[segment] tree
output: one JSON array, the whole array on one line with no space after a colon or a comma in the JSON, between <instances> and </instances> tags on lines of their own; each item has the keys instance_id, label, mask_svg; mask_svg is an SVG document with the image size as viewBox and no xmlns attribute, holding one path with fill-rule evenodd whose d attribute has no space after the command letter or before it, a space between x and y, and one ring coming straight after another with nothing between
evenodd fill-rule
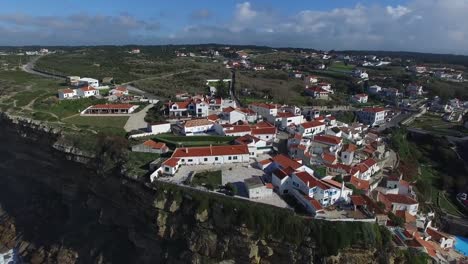
<instances>
[{"instance_id":1,"label":"tree","mask_svg":"<svg viewBox=\"0 0 468 264\"><path fill-rule=\"evenodd\" d=\"M219 97L224 98L228 98L230 97L230 93L228 85L223 80L219 80L215 85L216 91L216 95Z\"/></svg>"}]
</instances>

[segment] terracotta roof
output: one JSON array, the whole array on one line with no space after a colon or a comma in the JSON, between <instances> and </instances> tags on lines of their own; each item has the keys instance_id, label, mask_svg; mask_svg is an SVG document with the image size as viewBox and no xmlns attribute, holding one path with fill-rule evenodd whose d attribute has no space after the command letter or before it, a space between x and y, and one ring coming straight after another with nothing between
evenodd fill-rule
<instances>
[{"instance_id":1,"label":"terracotta roof","mask_svg":"<svg viewBox=\"0 0 468 264\"><path fill-rule=\"evenodd\" d=\"M305 184L309 187L318 187L323 190L331 189L329 187L319 180L313 176L309 174L310 173L303 171L305 172L298 172L294 174Z\"/></svg>"},{"instance_id":2,"label":"terracotta roof","mask_svg":"<svg viewBox=\"0 0 468 264\"><path fill-rule=\"evenodd\" d=\"M386 110L382 107L367 107L369 108L364 108L363 111L366 112L370 112L375 113L384 111Z\"/></svg>"},{"instance_id":3,"label":"terracotta roof","mask_svg":"<svg viewBox=\"0 0 468 264\"><path fill-rule=\"evenodd\" d=\"M91 106L90 109L129 109L133 107L133 105L129 104L99 104L97 105Z\"/></svg>"},{"instance_id":4,"label":"terracotta roof","mask_svg":"<svg viewBox=\"0 0 468 264\"><path fill-rule=\"evenodd\" d=\"M124 92L128 91L128 89L124 87L121 86L116 88L114 89L118 91Z\"/></svg>"},{"instance_id":5,"label":"terracotta roof","mask_svg":"<svg viewBox=\"0 0 468 264\"><path fill-rule=\"evenodd\" d=\"M309 121L311 122L306 122L301 124L301 126L305 129L306 129L314 127L325 126L325 124L321 122L317 121Z\"/></svg>"},{"instance_id":6,"label":"terracotta roof","mask_svg":"<svg viewBox=\"0 0 468 264\"><path fill-rule=\"evenodd\" d=\"M276 134L277 131L275 127L265 127L261 128L254 128L251 130L251 134L254 135L259 135L272 134Z\"/></svg>"},{"instance_id":7,"label":"terracotta roof","mask_svg":"<svg viewBox=\"0 0 468 264\"><path fill-rule=\"evenodd\" d=\"M368 97L368 95L364 93L362 94L356 94L355 97L357 97L361 98Z\"/></svg>"},{"instance_id":8,"label":"terracotta roof","mask_svg":"<svg viewBox=\"0 0 468 264\"><path fill-rule=\"evenodd\" d=\"M229 113L236 110L236 109L230 106L226 108L224 108L223 107L222 112L227 113Z\"/></svg>"},{"instance_id":9,"label":"terracotta roof","mask_svg":"<svg viewBox=\"0 0 468 264\"><path fill-rule=\"evenodd\" d=\"M150 147L154 149L161 149L166 148L166 144L161 142L156 142L152 140L148 140L144 142L143 145Z\"/></svg>"},{"instance_id":10,"label":"terracotta roof","mask_svg":"<svg viewBox=\"0 0 468 264\"><path fill-rule=\"evenodd\" d=\"M190 101L186 101L182 102L173 102L169 104L170 106L175 105L177 105L179 109L186 109L190 103Z\"/></svg>"},{"instance_id":11,"label":"terracotta roof","mask_svg":"<svg viewBox=\"0 0 468 264\"><path fill-rule=\"evenodd\" d=\"M241 144L247 145L253 142L257 142L261 140L260 139L251 135L243 135L245 136L240 137L235 140L236 143Z\"/></svg>"},{"instance_id":12,"label":"terracotta roof","mask_svg":"<svg viewBox=\"0 0 468 264\"><path fill-rule=\"evenodd\" d=\"M369 159L365 160L364 162L361 162L369 168L375 165L376 164L378 163L373 159Z\"/></svg>"},{"instance_id":13,"label":"terracotta roof","mask_svg":"<svg viewBox=\"0 0 468 264\"><path fill-rule=\"evenodd\" d=\"M63 89L58 91L61 92L65 94L66 93L74 93L74 90L70 89L66 88L68 89Z\"/></svg>"},{"instance_id":14,"label":"terracotta roof","mask_svg":"<svg viewBox=\"0 0 468 264\"><path fill-rule=\"evenodd\" d=\"M201 147L181 148L177 148L172 156L173 157L192 157L215 156L238 155L248 155L249 153L248 147L245 145L231 145L227 146L217 146Z\"/></svg>"},{"instance_id":15,"label":"terracotta roof","mask_svg":"<svg viewBox=\"0 0 468 264\"><path fill-rule=\"evenodd\" d=\"M350 144L345 144L342 149L343 152L355 152L357 150L357 146L353 144L349 143Z\"/></svg>"},{"instance_id":16,"label":"terracotta roof","mask_svg":"<svg viewBox=\"0 0 468 264\"><path fill-rule=\"evenodd\" d=\"M319 210L323 210L323 208L319 202L317 200L306 195L304 195L304 198L308 201L309 201L312 206L317 211Z\"/></svg>"},{"instance_id":17,"label":"terracotta roof","mask_svg":"<svg viewBox=\"0 0 468 264\"><path fill-rule=\"evenodd\" d=\"M275 175L276 175L276 177L282 180L283 179L289 175L283 170L279 168L277 169L272 173Z\"/></svg>"},{"instance_id":18,"label":"terracotta roof","mask_svg":"<svg viewBox=\"0 0 468 264\"><path fill-rule=\"evenodd\" d=\"M405 222L406 223L415 223L416 221L416 217L410 214L409 213L408 211L404 210L397 210L395 213L395 215L402 218Z\"/></svg>"},{"instance_id":19,"label":"terracotta roof","mask_svg":"<svg viewBox=\"0 0 468 264\"><path fill-rule=\"evenodd\" d=\"M274 188L272 183L266 183L265 186L267 189L273 189Z\"/></svg>"},{"instance_id":20,"label":"terracotta roof","mask_svg":"<svg viewBox=\"0 0 468 264\"><path fill-rule=\"evenodd\" d=\"M180 159L178 158L170 157L172 158L167 159L162 165L170 167L175 167L177 166Z\"/></svg>"},{"instance_id":21,"label":"terracotta roof","mask_svg":"<svg viewBox=\"0 0 468 264\"><path fill-rule=\"evenodd\" d=\"M249 104L251 105L263 108L270 109L276 109L278 106L275 104L259 103L253 103Z\"/></svg>"},{"instance_id":22,"label":"terracotta roof","mask_svg":"<svg viewBox=\"0 0 468 264\"><path fill-rule=\"evenodd\" d=\"M275 126L267 122L263 121L262 121L260 122L259 122L254 125L253 126L253 127L260 128L271 127L275 127Z\"/></svg>"},{"instance_id":23,"label":"terracotta roof","mask_svg":"<svg viewBox=\"0 0 468 264\"><path fill-rule=\"evenodd\" d=\"M90 86L86 87L79 88L81 89L79 90L86 91L95 91L96 89Z\"/></svg>"},{"instance_id":24,"label":"terracotta roof","mask_svg":"<svg viewBox=\"0 0 468 264\"><path fill-rule=\"evenodd\" d=\"M453 237L447 234L437 230L430 227L429 226L426 230L426 233L431 236L433 241L440 242L444 237L445 239L452 238L453 240Z\"/></svg>"},{"instance_id":25,"label":"terracotta roof","mask_svg":"<svg viewBox=\"0 0 468 264\"><path fill-rule=\"evenodd\" d=\"M218 115L214 114L207 116L207 118L208 120L213 121L219 120L219 119Z\"/></svg>"},{"instance_id":26,"label":"terracotta roof","mask_svg":"<svg viewBox=\"0 0 468 264\"><path fill-rule=\"evenodd\" d=\"M339 137L334 136L330 135L318 135L314 136L313 140L322 143L332 145L337 145L341 143L342 141L343 140Z\"/></svg>"},{"instance_id":27,"label":"terracotta roof","mask_svg":"<svg viewBox=\"0 0 468 264\"><path fill-rule=\"evenodd\" d=\"M336 161L336 157L333 155L329 153L323 153L322 156L322 158L325 162L330 163L334 163Z\"/></svg>"},{"instance_id":28,"label":"terracotta roof","mask_svg":"<svg viewBox=\"0 0 468 264\"><path fill-rule=\"evenodd\" d=\"M363 180L353 176L351 176L350 181L350 183L358 189L366 191L369 190L370 186L370 182L368 181Z\"/></svg>"},{"instance_id":29,"label":"terracotta roof","mask_svg":"<svg viewBox=\"0 0 468 264\"><path fill-rule=\"evenodd\" d=\"M286 168L290 167L295 170L296 170L301 167L303 165L282 154L279 154L272 158L273 161L279 164L282 168Z\"/></svg>"},{"instance_id":30,"label":"terracotta roof","mask_svg":"<svg viewBox=\"0 0 468 264\"><path fill-rule=\"evenodd\" d=\"M360 195L351 195L350 198L353 204L357 206L360 206L367 205L367 203L365 199Z\"/></svg>"},{"instance_id":31,"label":"terracotta roof","mask_svg":"<svg viewBox=\"0 0 468 264\"><path fill-rule=\"evenodd\" d=\"M194 119L192 120L188 120L184 123L184 127L190 127L203 126L212 125L213 123L213 122L207 119Z\"/></svg>"},{"instance_id":32,"label":"terracotta roof","mask_svg":"<svg viewBox=\"0 0 468 264\"><path fill-rule=\"evenodd\" d=\"M255 111L252 110L247 108L243 108L239 109L239 110L244 113L249 115L253 115L256 114Z\"/></svg>"},{"instance_id":33,"label":"terracotta roof","mask_svg":"<svg viewBox=\"0 0 468 264\"><path fill-rule=\"evenodd\" d=\"M322 179L322 181L326 184L330 185L338 189L341 189L342 187L342 183L336 181L331 179Z\"/></svg>"},{"instance_id":34,"label":"terracotta roof","mask_svg":"<svg viewBox=\"0 0 468 264\"><path fill-rule=\"evenodd\" d=\"M277 117L286 118L294 117L297 115L292 114L294 113L286 112L279 112L278 114L277 112Z\"/></svg>"},{"instance_id":35,"label":"terracotta roof","mask_svg":"<svg viewBox=\"0 0 468 264\"><path fill-rule=\"evenodd\" d=\"M225 129L224 132L226 134L231 134L243 132L251 132L251 128L249 126L245 125L237 125L235 126L228 126L230 127L229 129Z\"/></svg>"},{"instance_id":36,"label":"terracotta roof","mask_svg":"<svg viewBox=\"0 0 468 264\"><path fill-rule=\"evenodd\" d=\"M392 203L408 204L409 205L416 204L419 203L415 200L407 196L398 194L381 194L385 199Z\"/></svg>"}]
</instances>

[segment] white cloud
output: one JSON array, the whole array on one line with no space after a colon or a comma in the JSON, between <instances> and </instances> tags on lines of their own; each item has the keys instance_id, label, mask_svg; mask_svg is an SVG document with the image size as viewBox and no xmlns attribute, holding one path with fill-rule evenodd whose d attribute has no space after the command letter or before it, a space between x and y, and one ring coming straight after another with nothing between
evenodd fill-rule
<instances>
[{"instance_id":1,"label":"white cloud","mask_svg":"<svg viewBox=\"0 0 468 264\"><path fill-rule=\"evenodd\" d=\"M388 14L394 18L399 18L410 13L411 11L410 9L404 6L398 5L397 7L387 6L386 9Z\"/></svg>"}]
</instances>

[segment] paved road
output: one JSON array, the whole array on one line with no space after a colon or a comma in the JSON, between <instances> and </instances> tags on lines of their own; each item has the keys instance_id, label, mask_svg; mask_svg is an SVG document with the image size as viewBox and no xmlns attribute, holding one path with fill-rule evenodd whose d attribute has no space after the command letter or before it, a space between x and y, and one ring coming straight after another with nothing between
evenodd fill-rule
<instances>
[{"instance_id":1,"label":"paved road","mask_svg":"<svg viewBox=\"0 0 468 264\"><path fill-rule=\"evenodd\" d=\"M65 79L65 78L51 74L43 73L44 72L39 72L35 70L34 69L35 64L40 57L45 56L46 55L40 55L42 56L38 56L32 59L26 64L22 66L22 70L28 73L41 76L43 77L57 79Z\"/></svg>"},{"instance_id":2,"label":"paved road","mask_svg":"<svg viewBox=\"0 0 468 264\"><path fill-rule=\"evenodd\" d=\"M147 126L147 124L144 120L146 114L151 107L153 107L153 104L148 104L145 108L138 112L131 115L130 114L130 118L127 121L124 127L125 131L129 132L133 130L137 130L148 127Z\"/></svg>"}]
</instances>

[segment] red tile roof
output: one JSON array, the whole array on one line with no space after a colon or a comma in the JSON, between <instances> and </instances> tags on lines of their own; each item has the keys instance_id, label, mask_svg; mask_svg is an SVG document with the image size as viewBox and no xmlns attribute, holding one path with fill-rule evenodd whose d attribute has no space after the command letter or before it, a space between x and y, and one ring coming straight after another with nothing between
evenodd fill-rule
<instances>
[{"instance_id":1,"label":"red tile roof","mask_svg":"<svg viewBox=\"0 0 468 264\"><path fill-rule=\"evenodd\" d=\"M66 93L70 94L68 93L74 93L74 90L70 89L66 88L68 89L58 90L65 94Z\"/></svg>"},{"instance_id":2,"label":"red tile roof","mask_svg":"<svg viewBox=\"0 0 468 264\"><path fill-rule=\"evenodd\" d=\"M235 140L236 143L241 144L247 145L253 142L257 142L261 140L260 139L251 135L243 135L245 136L240 137Z\"/></svg>"},{"instance_id":3,"label":"red tile roof","mask_svg":"<svg viewBox=\"0 0 468 264\"><path fill-rule=\"evenodd\" d=\"M292 114L294 113L286 112L279 112L278 114L277 112L277 117L286 118L294 117L297 115Z\"/></svg>"},{"instance_id":4,"label":"red tile roof","mask_svg":"<svg viewBox=\"0 0 468 264\"><path fill-rule=\"evenodd\" d=\"M369 158L371 159L368 159L363 162L362 163L369 168L375 165L376 164L378 163L373 159Z\"/></svg>"},{"instance_id":5,"label":"red tile roof","mask_svg":"<svg viewBox=\"0 0 468 264\"><path fill-rule=\"evenodd\" d=\"M254 115L256 114L255 111L252 110L247 108L243 108L239 109L240 111L246 114L250 115Z\"/></svg>"},{"instance_id":6,"label":"red tile roof","mask_svg":"<svg viewBox=\"0 0 468 264\"><path fill-rule=\"evenodd\" d=\"M96 89L90 86L86 87L79 88L83 91L95 91Z\"/></svg>"},{"instance_id":7,"label":"red tile roof","mask_svg":"<svg viewBox=\"0 0 468 264\"><path fill-rule=\"evenodd\" d=\"M370 182L368 181L363 180L353 176L351 176L350 181L350 183L358 189L366 191L369 190L370 186Z\"/></svg>"},{"instance_id":8,"label":"red tile roof","mask_svg":"<svg viewBox=\"0 0 468 264\"><path fill-rule=\"evenodd\" d=\"M188 120L184 123L184 127L191 127L202 126L206 126L213 125L213 122L207 119L195 119L191 120Z\"/></svg>"},{"instance_id":9,"label":"red tile roof","mask_svg":"<svg viewBox=\"0 0 468 264\"><path fill-rule=\"evenodd\" d=\"M123 87L118 87L114 89L118 91L124 92L128 91L127 88Z\"/></svg>"},{"instance_id":10,"label":"red tile roof","mask_svg":"<svg viewBox=\"0 0 468 264\"><path fill-rule=\"evenodd\" d=\"M186 109L190 103L190 101L185 101L183 102L173 102L169 104L171 106L175 104L176 105L177 105L179 109Z\"/></svg>"},{"instance_id":11,"label":"red tile roof","mask_svg":"<svg viewBox=\"0 0 468 264\"><path fill-rule=\"evenodd\" d=\"M148 140L144 142L143 145L150 147L154 149L162 149L167 147L165 143L160 142L156 142L152 140Z\"/></svg>"},{"instance_id":12,"label":"red tile roof","mask_svg":"<svg viewBox=\"0 0 468 264\"><path fill-rule=\"evenodd\" d=\"M222 112L226 113L229 113L236 110L235 108L231 107L226 107L228 108L224 108L223 107Z\"/></svg>"},{"instance_id":13,"label":"red tile roof","mask_svg":"<svg viewBox=\"0 0 468 264\"><path fill-rule=\"evenodd\" d=\"M276 134L277 132L277 131L275 127L265 127L261 128L254 128L251 130L251 134L254 135L259 135Z\"/></svg>"},{"instance_id":14,"label":"red tile roof","mask_svg":"<svg viewBox=\"0 0 468 264\"><path fill-rule=\"evenodd\" d=\"M323 190L326 190L331 188L329 187L319 180L313 176L308 173L304 171L305 172L298 172L294 174L305 184L309 187L318 187Z\"/></svg>"},{"instance_id":15,"label":"red tile roof","mask_svg":"<svg viewBox=\"0 0 468 264\"><path fill-rule=\"evenodd\" d=\"M360 195L351 195L350 197L353 204L357 206L362 206L367 205L367 203L365 199Z\"/></svg>"},{"instance_id":16,"label":"red tile roof","mask_svg":"<svg viewBox=\"0 0 468 264\"><path fill-rule=\"evenodd\" d=\"M419 203L415 200L407 196L398 194L381 194L384 198L385 199L392 203L397 203L411 205Z\"/></svg>"},{"instance_id":17,"label":"red tile roof","mask_svg":"<svg viewBox=\"0 0 468 264\"><path fill-rule=\"evenodd\" d=\"M325 124L321 122L317 121L309 121L311 122L306 122L301 124L301 126L305 129L316 127L323 126L325 126Z\"/></svg>"},{"instance_id":18,"label":"red tile roof","mask_svg":"<svg viewBox=\"0 0 468 264\"><path fill-rule=\"evenodd\" d=\"M369 108L364 108L363 110L364 112L368 112L375 113L384 111L386 110L382 107L367 107Z\"/></svg>"},{"instance_id":19,"label":"red tile roof","mask_svg":"<svg viewBox=\"0 0 468 264\"><path fill-rule=\"evenodd\" d=\"M330 145L337 145L341 143L342 141L343 140L339 137L334 136L330 135L315 135L313 139L314 141Z\"/></svg>"},{"instance_id":20,"label":"red tile roof","mask_svg":"<svg viewBox=\"0 0 468 264\"><path fill-rule=\"evenodd\" d=\"M192 157L215 156L238 155L248 155L249 153L248 146L244 145L231 145L227 146L219 146L201 147L181 148L177 148L172 156L173 157Z\"/></svg>"},{"instance_id":21,"label":"red tile roof","mask_svg":"<svg viewBox=\"0 0 468 264\"><path fill-rule=\"evenodd\" d=\"M336 189L341 189L342 187L342 183L336 181L331 179L322 179L322 183L323 181L324 183L332 186L333 187L338 188Z\"/></svg>"},{"instance_id":22,"label":"red tile roof","mask_svg":"<svg viewBox=\"0 0 468 264\"><path fill-rule=\"evenodd\" d=\"M329 153L324 153L322 154L322 158L326 163L330 163L331 164L335 162L336 161L336 157L333 155Z\"/></svg>"},{"instance_id":23,"label":"red tile roof","mask_svg":"<svg viewBox=\"0 0 468 264\"><path fill-rule=\"evenodd\" d=\"M296 170L301 167L303 165L282 154L279 154L272 158L273 161L277 163L284 169L290 167L295 170Z\"/></svg>"},{"instance_id":24,"label":"red tile roof","mask_svg":"<svg viewBox=\"0 0 468 264\"><path fill-rule=\"evenodd\" d=\"M323 208L319 202L317 200L306 195L304 195L304 198L309 201L312 206L316 211L321 210L323 210Z\"/></svg>"},{"instance_id":25,"label":"red tile roof","mask_svg":"<svg viewBox=\"0 0 468 264\"><path fill-rule=\"evenodd\" d=\"M170 157L172 158L167 159L162 165L170 167L175 167L177 166L180 159L178 158Z\"/></svg>"},{"instance_id":26,"label":"red tile roof","mask_svg":"<svg viewBox=\"0 0 468 264\"><path fill-rule=\"evenodd\" d=\"M249 126L245 125L237 125L235 126L228 126L230 127L229 129L225 129L224 132L226 134L232 134L244 132L251 132L251 128Z\"/></svg>"},{"instance_id":27,"label":"red tile roof","mask_svg":"<svg viewBox=\"0 0 468 264\"><path fill-rule=\"evenodd\" d=\"M275 126L267 122L263 121L262 121L260 122L259 122L254 125L253 126L253 127L258 128L272 127L276 127Z\"/></svg>"},{"instance_id":28,"label":"red tile roof","mask_svg":"<svg viewBox=\"0 0 468 264\"><path fill-rule=\"evenodd\" d=\"M431 236L433 241L440 242L444 237L445 239L452 238L453 240L453 237L447 234L440 231L434 229L430 227L429 226L426 230L427 234Z\"/></svg>"},{"instance_id":29,"label":"red tile roof","mask_svg":"<svg viewBox=\"0 0 468 264\"><path fill-rule=\"evenodd\" d=\"M92 106L91 105L90 109L127 109L127 110L133 107L133 105L129 104L100 104Z\"/></svg>"},{"instance_id":30,"label":"red tile roof","mask_svg":"<svg viewBox=\"0 0 468 264\"><path fill-rule=\"evenodd\" d=\"M343 152L355 152L357 150L357 146L353 144L349 143L350 144L345 144L342 149Z\"/></svg>"},{"instance_id":31,"label":"red tile roof","mask_svg":"<svg viewBox=\"0 0 468 264\"><path fill-rule=\"evenodd\" d=\"M213 121L219 120L219 119L218 115L214 114L207 116L207 118L208 120Z\"/></svg>"},{"instance_id":32,"label":"red tile roof","mask_svg":"<svg viewBox=\"0 0 468 264\"><path fill-rule=\"evenodd\" d=\"M279 169L276 169L273 173L276 177L282 180L283 179L288 176L288 172L287 174L283 169L277 168Z\"/></svg>"}]
</instances>

